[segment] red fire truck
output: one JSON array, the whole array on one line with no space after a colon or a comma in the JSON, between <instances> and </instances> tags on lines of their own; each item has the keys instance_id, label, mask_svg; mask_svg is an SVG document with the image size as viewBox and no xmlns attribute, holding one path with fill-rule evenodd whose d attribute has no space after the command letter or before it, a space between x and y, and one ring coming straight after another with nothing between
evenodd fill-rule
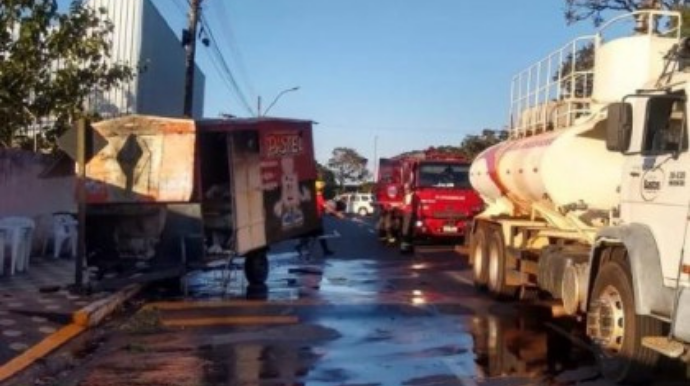
<instances>
[{"instance_id":1,"label":"red fire truck","mask_svg":"<svg viewBox=\"0 0 690 386\"><path fill-rule=\"evenodd\" d=\"M399 238L401 251L410 251L415 242L426 239L439 240L457 240L465 237L465 230L475 214L479 213L483 207L481 199L470 185L468 173L470 162L463 157L437 152L433 148L423 152L386 159L380 159L378 179L375 188L376 201L379 211L378 231L381 238L393 243Z\"/></svg>"}]
</instances>

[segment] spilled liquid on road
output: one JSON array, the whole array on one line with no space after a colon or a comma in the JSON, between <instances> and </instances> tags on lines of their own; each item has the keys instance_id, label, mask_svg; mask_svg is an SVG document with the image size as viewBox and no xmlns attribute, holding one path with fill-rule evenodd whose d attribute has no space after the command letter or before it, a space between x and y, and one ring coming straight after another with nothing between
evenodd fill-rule
<instances>
[{"instance_id":1,"label":"spilled liquid on road","mask_svg":"<svg viewBox=\"0 0 690 386\"><path fill-rule=\"evenodd\" d=\"M198 277L191 287L196 297L265 300L262 313L290 313L299 316L299 325L239 328L218 333L228 339L216 339L215 343L204 347L200 355L212 364L206 367L205 382L214 385L341 385L379 384L384 385L446 385L501 384L509 380L511 385L532 384L567 385L599 378L591 355L563 334L581 339L581 332L573 320L552 320L549 308L533 306L515 307L509 304L495 303L465 284L460 284L445 273L459 267L442 254L431 253L414 261L391 260L332 259L327 262L305 261L290 252L272 257L274 273L268 287L242 287L232 283L224 292L209 278Z\"/></svg>"}]
</instances>

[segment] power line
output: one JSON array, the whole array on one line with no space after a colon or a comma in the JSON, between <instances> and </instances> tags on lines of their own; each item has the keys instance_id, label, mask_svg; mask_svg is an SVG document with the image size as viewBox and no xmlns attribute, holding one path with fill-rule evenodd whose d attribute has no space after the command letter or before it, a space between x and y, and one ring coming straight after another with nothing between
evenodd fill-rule
<instances>
[{"instance_id":1,"label":"power line","mask_svg":"<svg viewBox=\"0 0 690 386\"><path fill-rule=\"evenodd\" d=\"M189 3L184 0L174 0L173 2L176 6L181 12L182 14L186 16L188 11Z\"/></svg>"},{"instance_id":2,"label":"power line","mask_svg":"<svg viewBox=\"0 0 690 386\"><path fill-rule=\"evenodd\" d=\"M202 14L201 19L202 25L210 40L210 47L209 47L218 60L221 72L226 78L239 101L250 115L256 115L242 90L239 85L222 51L221 51L217 40L205 17Z\"/></svg>"},{"instance_id":3,"label":"power line","mask_svg":"<svg viewBox=\"0 0 690 386\"><path fill-rule=\"evenodd\" d=\"M226 2L220 1L214 4L218 4L217 9L218 12L212 12L222 31L228 46L231 56L232 61L235 65L240 76L240 80L243 80L244 86L246 86L250 95L251 100L255 100L257 93L256 93L244 62L242 53L237 43L228 12L226 8Z\"/></svg>"}]
</instances>

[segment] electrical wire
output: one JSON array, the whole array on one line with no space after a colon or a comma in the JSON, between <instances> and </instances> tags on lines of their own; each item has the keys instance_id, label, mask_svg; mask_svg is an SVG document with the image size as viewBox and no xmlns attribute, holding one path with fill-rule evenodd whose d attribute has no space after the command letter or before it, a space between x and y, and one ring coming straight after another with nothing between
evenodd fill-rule
<instances>
[{"instance_id":1,"label":"electrical wire","mask_svg":"<svg viewBox=\"0 0 690 386\"><path fill-rule=\"evenodd\" d=\"M188 10L188 2L187 2L183 0L174 0L173 2L176 6L181 12L186 17Z\"/></svg>"},{"instance_id":2,"label":"electrical wire","mask_svg":"<svg viewBox=\"0 0 690 386\"><path fill-rule=\"evenodd\" d=\"M242 90L239 85L222 51L220 50L218 42L209 24L203 14L202 14L200 18L201 23L210 40L210 46L208 47L216 58L221 74L225 76L225 80L229 82L229 84L238 100L242 106L251 115L256 115Z\"/></svg>"},{"instance_id":3,"label":"electrical wire","mask_svg":"<svg viewBox=\"0 0 690 386\"><path fill-rule=\"evenodd\" d=\"M240 79L248 91L251 100L255 100L257 95L246 67L241 50L239 48L232 26L231 19L226 7L226 2L222 1L218 1L211 4L219 4L216 8L217 12L212 12L223 34L221 37L224 37L227 44L228 49L230 53L230 57L236 68Z\"/></svg>"}]
</instances>

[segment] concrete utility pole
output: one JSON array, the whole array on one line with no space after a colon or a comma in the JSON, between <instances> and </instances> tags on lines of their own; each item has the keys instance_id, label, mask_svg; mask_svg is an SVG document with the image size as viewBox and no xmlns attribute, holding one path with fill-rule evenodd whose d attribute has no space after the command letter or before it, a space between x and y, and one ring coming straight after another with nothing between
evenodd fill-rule
<instances>
[{"instance_id":1,"label":"concrete utility pole","mask_svg":"<svg viewBox=\"0 0 690 386\"><path fill-rule=\"evenodd\" d=\"M199 13L202 0L191 0L190 5L190 9L188 17L188 28L183 34L183 44L186 50L186 64L184 106L184 115L187 117L192 117L193 113L194 84L195 66L196 43L197 27L199 19Z\"/></svg>"}]
</instances>

